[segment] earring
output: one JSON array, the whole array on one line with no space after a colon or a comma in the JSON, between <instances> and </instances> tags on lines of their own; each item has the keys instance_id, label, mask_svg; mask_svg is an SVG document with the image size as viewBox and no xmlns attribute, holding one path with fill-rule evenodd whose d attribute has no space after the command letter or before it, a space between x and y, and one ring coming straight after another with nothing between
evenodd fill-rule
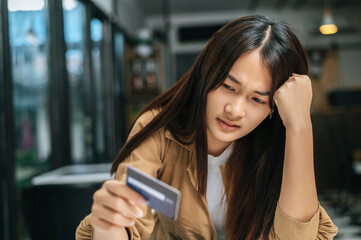
<instances>
[{"instance_id":1,"label":"earring","mask_svg":"<svg viewBox=\"0 0 361 240\"><path fill-rule=\"evenodd\" d=\"M274 111L274 109L272 109L269 115L269 118L272 119L272 115Z\"/></svg>"}]
</instances>

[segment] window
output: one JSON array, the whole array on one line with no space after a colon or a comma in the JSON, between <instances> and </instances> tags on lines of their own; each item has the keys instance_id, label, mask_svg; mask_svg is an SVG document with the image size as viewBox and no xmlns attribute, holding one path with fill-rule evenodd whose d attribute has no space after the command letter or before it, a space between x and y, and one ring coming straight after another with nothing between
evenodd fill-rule
<instances>
[{"instance_id":1,"label":"window","mask_svg":"<svg viewBox=\"0 0 361 240\"><path fill-rule=\"evenodd\" d=\"M106 156L105 145L105 113L104 104L103 83L104 79L102 71L102 62L102 57L103 48L102 50L103 30L103 26L101 21L97 18L93 18L90 23L91 35L91 45L92 67L93 79L95 87L94 89L95 93L95 124L96 122L95 129L96 133L95 134L96 137L95 142L96 154L98 158L98 161L105 161Z\"/></svg>"},{"instance_id":2,"label":"window","mask_svg":"<svg viewBox=\"0 0 361 240\"><path fill-rule=\"evenodd\" d=\"M34 1L33 4L27 4L23 1L9 0L9 34L11 51L13 86L13 95L16 144L16 155L17 167L16 176L18 184L22 184L38 173L44 171L48 168L51 151L50 124L48 106L49 99L48 90L49 86L48 67L48 43L46 31L47 28L45 18L44 1Z\"/></svg>"}]
</instances>

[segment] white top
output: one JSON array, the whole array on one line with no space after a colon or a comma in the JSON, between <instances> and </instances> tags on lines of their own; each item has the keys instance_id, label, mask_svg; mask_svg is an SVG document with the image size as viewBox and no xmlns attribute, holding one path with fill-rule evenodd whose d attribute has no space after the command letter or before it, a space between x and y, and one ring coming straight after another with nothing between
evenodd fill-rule
<instances>
[{"instance_id":1,"label":"white top","mask_svg":"<svg viewBox=\"0 0 361 240\"><path fill-rule=\"evenodd\" d=\"M220 169L220 166L224 165L232 152L232 148L233 144L231 144L222 154L216 157L212 156L213 155L208 155L208 167L207 190L207 195L208 207L210 214L212 220L217 231L217 234L222 234L225 230L226 204L226 200L224 196L223 198L224 192L224 186L222 177Z\"/></svg>"}]
</instances>

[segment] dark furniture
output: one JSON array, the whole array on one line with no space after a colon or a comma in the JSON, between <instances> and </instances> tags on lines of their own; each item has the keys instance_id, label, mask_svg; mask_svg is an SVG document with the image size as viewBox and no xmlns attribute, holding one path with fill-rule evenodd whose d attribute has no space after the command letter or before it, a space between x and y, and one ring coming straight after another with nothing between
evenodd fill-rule
<instances>
[{"instance_id":1,"label":"dark furniture","mask_svg":"<svg viewBox=\"0 0 361 240\"><path fill-rule=\"evenodd\" d=\"M330 105L340 112L342 117L340 121L331 122L327 125L329 132L338 161L339 173L341 177L340 186L340 198L338 202L338 205L342 214L350 215L354 223L361 224L361 206L358 200L361 193L361 185L360 180L361 172L358 171L355 166L357 164L361 164L357 162L356 153L361 151L361 90L344 89L342 90L336 90L329 93L329 99Z\"/></svg>"},{"instance_id":2,"label":"dark furniture","mask_svg":"<svg viewBox=\"0 0 361 240\"><path fill-rule=\"evenodd\" d=\"M25 187L22 191L22 207L27 227L29 231L32 240L75 240L75 231L81 220L91 212L92 196L95 191L100 188L100 184L59 184L57 185L30 185Z\"/></svg>"}]
</instances>

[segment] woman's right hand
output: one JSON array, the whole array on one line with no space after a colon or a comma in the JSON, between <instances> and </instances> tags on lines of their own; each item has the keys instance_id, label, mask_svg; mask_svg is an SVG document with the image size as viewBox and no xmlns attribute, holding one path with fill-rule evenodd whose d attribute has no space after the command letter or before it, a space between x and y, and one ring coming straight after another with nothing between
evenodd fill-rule
<instances>
[{"instance_id":1,"label":"woman's right hand","mask_svg":"<svg viewBox=\"0 0 361 240\"><path fill-rule=\"evenodd\" d=\"M120 181L114 180L107 180L99 190L94 193L93 198L91 224L96 232L112 235L117 235L125 231L124 227L132 226L135 222L135 218L143 217L143 210L138 206L145 206L147 201L138 193Z\"/></svg>"}]
</instances>

